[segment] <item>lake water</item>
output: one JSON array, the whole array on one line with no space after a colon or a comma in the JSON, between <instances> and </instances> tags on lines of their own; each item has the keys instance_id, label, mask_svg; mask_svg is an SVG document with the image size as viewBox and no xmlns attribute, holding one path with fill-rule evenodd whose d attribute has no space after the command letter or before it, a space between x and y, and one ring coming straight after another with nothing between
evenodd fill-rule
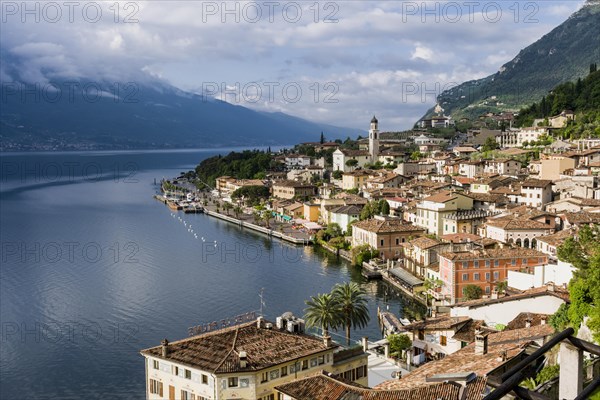
<instances>
[{"instance_id":1,"label":"lake water","mask_svg":"<svg viewBox=\"0 0 600 400\"><path fill-rule=\"evenodd\" d=\"M174 340L186 337L189 327L259 310L261 288L263 292L265 317L271 321L287 310L302 316L305 300L318 293L328 292L334 284L350 280L361 282L368 292L371 323L367 329L352 332L353 340L365 335L375 340L380 338L376 317L377 306L402 314L407 300L383 283L363 283L359 271L331 255L310 247L293 246L204 215L174 215L167 207L152 198L157 189L154 182L192 168L202 159L231 149L215 150L1 154L0 219L1 264L0 271L0 399L145 399L144 364L140 349L158 345L163 338ZM188 231L190 224L198 238ZM187 227L178 218L186 219Z\"/></svg>"}]
</instances>

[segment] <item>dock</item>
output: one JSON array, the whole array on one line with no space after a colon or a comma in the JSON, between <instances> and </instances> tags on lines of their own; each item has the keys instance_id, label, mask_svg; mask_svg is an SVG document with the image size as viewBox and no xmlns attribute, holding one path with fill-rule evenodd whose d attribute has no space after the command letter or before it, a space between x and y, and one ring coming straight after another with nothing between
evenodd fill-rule
<instances>
[{"instance_id":1,"label":"dock","mask_svg":"<svg viewBox=\"0 0 600 400\"><path fill-rule=\"evenodd\" d=\"M363 261L361 275L370 280L382 279L382 270L379 266L371 264L371 263L364 262Z\"/></svg>"},{"instance_id":2,"label":"dock","mask_svg":"<svg viewBox=\"0 0 600 400\"><path fill-rule=\"evenodd\" d=\"M380 311L378 308L378 318L381 330L385 336L398 333L404 331L404 325L393 313L386 311Z\"/></svg>"}]
</instances>

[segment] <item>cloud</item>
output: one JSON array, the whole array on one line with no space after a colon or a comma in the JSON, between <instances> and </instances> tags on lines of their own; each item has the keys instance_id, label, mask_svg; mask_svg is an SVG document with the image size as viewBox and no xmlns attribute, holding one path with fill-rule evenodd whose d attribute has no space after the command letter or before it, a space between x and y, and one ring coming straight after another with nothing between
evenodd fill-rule
<instances>
[{"instance_id":1,"label":"cloud","mask_svg":"<svg viewBox=\"0 0 600 400\"><path fill-rule=\"evenodd\" d=\"M262 6L262 19L252 22L252 4L264 4L244 1L225 5L234 13L224 13L222 2L156 1L120 2L117 18L112 2L97 2L102 8L101 18L94 22L82 17L81 8L75 10L73 21L66 20L67 10L63 10L64 18L56 23L27 21L23 23L20 15L6 15L1 27L0 44L0 78L11 79L16 75L28 82L43 82L60 77L82 77L114 81L166 80L179 88L197 90L208 82L232 86L258 82L299 83L303 88L302 98L297 102L288 102L280 93L274 101L245 102L242 97L240 104L259 110L277 110L321 122L365 128L374 113L380 116L382 128L398 130L410 127L435 101L432 93L450 83L479 78L495 72L522 49L563 21L582 2L540 2L536 15L539 23L527 24L522 21L526 2L518 3L521 11L517 22L509 4L501 3L503 14L500 20L493 22L482 12L481 5L470 14L462 8L460 21L442 2L371 1L367 2L301 2L301 17L295 21L296 9L281 2L271 13ZM337 103L326 102L328 84L334 84L338 91L333 96ZM439 8L431 15L408 7L409 3L418 7Z\"/></svg>"}]
</instances>

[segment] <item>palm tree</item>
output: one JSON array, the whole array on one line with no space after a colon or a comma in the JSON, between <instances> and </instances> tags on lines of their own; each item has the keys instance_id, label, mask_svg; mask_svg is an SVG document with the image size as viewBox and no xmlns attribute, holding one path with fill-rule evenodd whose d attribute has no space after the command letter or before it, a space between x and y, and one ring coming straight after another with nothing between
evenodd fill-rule
<instances>
[{"instance_id":1,"label":"palm tree","mask_svg":"<svg viewBox=\"0 0 600 400\"><path fill-rule=\"evenodd\" d=\"M230 209L234 208L233 207L229 202L224 202L223 204L223 208L225 211L228 216L229 214Z\"/></svg>"},{"instance_id":2,"label":"palm tree","mask_svg":"<svg viewBox=\"0 0 600 400\"><path fill-rule=\"evenodd\" d=\"M329 338L329 327L334 329L341 325L340 312L340 305L335 297L330 293L326 293L311 297L311 300L306 301L307 308L304 310L305 314L304 318L308 326L320 326L323 331L323 338Z\"/></svg>"},{"instance_id":3,"label":"palm tree","mask_svg":"<svg viewBox=\"0 0 600 400\"><path fill-rule=\"evenodd\" d=\"M362 328L366 327L370 319L370 315L366 305L367 303L366 292L356 282L349 282L342 284L337 284L333 289L332 296L339 302L342 321L340 325L345 327L347 344L350 345L350 329Z\"/></svg>"},{"instance_id":4,"label":"palm tree","mask_svg":"<svg viewBox=\"0 0 600 400\"><path fill-rule=\"evenodd\" d=\"M237 219L239 219L239 216L242 212L242 208L238 205L236 205L233 209L233 211Z\"/></svg>"}]
</instances>

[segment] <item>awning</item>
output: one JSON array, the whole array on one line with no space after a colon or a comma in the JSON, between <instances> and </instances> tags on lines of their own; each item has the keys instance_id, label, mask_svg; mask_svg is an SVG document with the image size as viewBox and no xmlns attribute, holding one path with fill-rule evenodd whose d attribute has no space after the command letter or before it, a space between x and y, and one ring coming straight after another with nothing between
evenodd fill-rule
<instances>
[{"instance_id":1,"label":"awning","mask_svg":"<svg viewBox=\"0 0 600 400\"><path fill-rule=\"evenodd\" d=\"M293 219L291 218L293 217L284 215L283 218L284 221L290 221Z\"/></svg>"},{"instance_id":2,"label":"awning","mask_svg":"<svg viewBox=\"0 0 600 400\"><path fill-rule=\"evenodd\" d=\"M424 285L424 281L421 280L413 275L409 272L400 267L390 270L390 274L395 278L412 287Z\"/></svg>"},{"instance_id":3,"label":"awning","mask_svg":"<svg viewBox=\"0 0 600 400\"><path fill-rule=\"evenodd\" d=\"M323 226L320 225L314 222L307 222L303 224L304 227L310 230L318 230L323 229Z\"/></svg>"}]
</instances>

